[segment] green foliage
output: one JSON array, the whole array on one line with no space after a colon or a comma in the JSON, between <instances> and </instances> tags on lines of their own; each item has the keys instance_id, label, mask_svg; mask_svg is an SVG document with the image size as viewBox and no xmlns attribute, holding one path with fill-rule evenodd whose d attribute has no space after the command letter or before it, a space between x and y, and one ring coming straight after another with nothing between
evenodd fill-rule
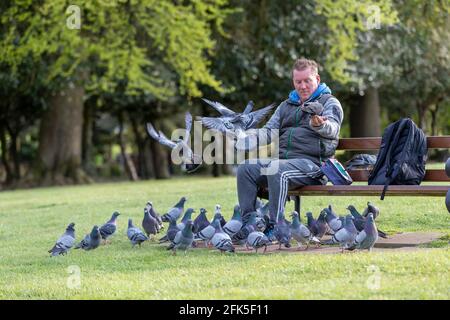
<instances>
[{"instance_id":1,"label":"green foliage","mask_svg":"<svg viewBox=\"0 0 450 320\"><path fill-rule=\"evenodd\" d=\"M229 11L221 9L226 6L227 1L198 0L179 3L168 1L147 0L143 1L101 1L81 0L76 3L81 10L80 29L69 28L71 22L76 21L76 11L71 10L66 1L23 1L11 3L2 14L1 21L6 27L0 41L4 53L0 58L0 62L9 65L15 73L26 58L32 56L34 61L45 61L49 64L43 85L65 86L69 82L80 81L92 92L113 92L120 86L119 81L125 81L127 94L146 93L162 99L174 95L173 88L160 78L160 64L178 77L180 93L190 96L202 95L197 85L204 84L220 91L221 84L211 73L209 66L215 43L211 38L211 28L214 23L219 28Z\"/></svg>"}]
</instances>

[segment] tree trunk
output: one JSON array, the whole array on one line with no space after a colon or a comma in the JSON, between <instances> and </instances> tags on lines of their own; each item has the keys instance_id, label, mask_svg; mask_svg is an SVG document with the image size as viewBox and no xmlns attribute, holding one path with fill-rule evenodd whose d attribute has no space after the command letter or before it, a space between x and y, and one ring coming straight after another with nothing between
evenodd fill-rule
<instances>
[{"instance_id":1,"label":"tree trunk","mask_svg":"<svg viewBox=\"0 0 450 320\"><path fill-rule=\"evenodd\" d=\"M419 116L419 121L418 125L426 134L427 130L426 117L426 113L428 109L428 106L425 104L418 103L416 104Z\"/></svg>"},{"instance_id":2,"label":"tree trunk","mask_svg":"<svg viewBox=\"0 0 450 320\"><path fill-rule=\"evenodd\" d=\"M134 117L130 117L130 120L135 138L136 144L138 148L138 173L139 177L146 179L153 177L153 165L151 159L151 153L149 149L149 146L146 141L141 135L137 121Z\"/></svg>"},{"instance_id":3,"label":"tree trunk","mask_svg":"<svg viewBox=\"0 0 450 320\"><path fill-rule=\"evenodd\" d=\"M1 151L1 155L2 163L5 169L6 175L5 185L10 185L14 180L13 173L9 163L8 156L8 149L6 139L6 130L4 126L0 124L0 135Z\"/></svg>"},{"instance_id":4,"label":"tree trunk","mask_svg":"<svg viewBox=\"0 0 450 320\"><path fill-rule=\"evenodd\" d=\"M156 178L159 179L165 179L170 177L169 167L168 162L168 154L165 149L168 148L162 146L156 141L154 139L150 139L151 152L153 157L154 173Z\"/></svg>"},{"instance_id":5,"label":"tree trunk","mask_svg":"<svg viewBox=\"0 0 450 320\"><path fill-rule=\"evenodd\" d=\"M83 119L82 140L82 165L83 169L91 175L95 173L95 166L93 162L92 138L93 138L94 114L94 105L86 105L84 109Z\"/></svg>"},{"instance_id":6,"label":"tree trunk","mask_svg":"<svg viewBox=\"0 0 450 320\"><path fill-rule=\"evenodd\" d=\"M122 159L125 170L131 181L136 181L139 179L136 170L135 166L130 156L126 151L126 143L123 134L123 115L120 111L118 118L119 118L119 143L121 150Z\"/></svg>"},{"instance_id":7,"label":"tree trunk","mask_svg":"<svg viewBox=\"0 0 450 320\"><path fill-rule=\"evenodd\" d=\"M73 86L62 90L49 99L49 107L45 112L41 121L40 127L39 140L38 161L36 173L38 182L45 185L53 184L82 183L91 181L86 175L81 167L83 112L83 108L84 88L80 86Z\"/></svg>"},{"instance_id":8,"label":"tree trunk","mask_svg":"<svg viewBox=\"0 0 450 320\"><path fill-rule=\"evenodd\" d=\"M366 91L361 103L351 107L350 120L350 129L352 137L376 137L381 135L380 120L380 110L378 88L368 88Z\"/></svg>"}]
</instances>

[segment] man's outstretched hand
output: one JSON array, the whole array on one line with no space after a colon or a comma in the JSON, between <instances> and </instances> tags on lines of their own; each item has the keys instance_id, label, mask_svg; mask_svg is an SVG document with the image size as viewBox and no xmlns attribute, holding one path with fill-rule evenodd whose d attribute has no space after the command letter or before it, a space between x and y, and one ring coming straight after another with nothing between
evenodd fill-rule
<instances>
[{"instance_id":1,"label":"man's outstretched hand","mask_svg":"<svg viewBox=\"0 0 450 320\"><path fill-rule=\"evenodd\" d=\"M311 125L315 127L318 127L322 125L327 119L327 117L323 116L313 115L311 118Z\"/></svg>"}]
</instances>

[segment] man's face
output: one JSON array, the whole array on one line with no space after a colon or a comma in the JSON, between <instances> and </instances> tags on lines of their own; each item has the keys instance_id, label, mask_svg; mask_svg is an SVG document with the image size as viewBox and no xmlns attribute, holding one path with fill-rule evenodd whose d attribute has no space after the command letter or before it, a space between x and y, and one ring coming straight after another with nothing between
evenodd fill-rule
<instances>
[{"instance_id":1,"label":"man's face","mask_svg":"<svg viewBox=\"0 0 450 320\"><path fill-rule=\"evenodd\" d=\"M317 88L320 82L320 77L318 74L314 74L310 67L305 68L307 69L301 70L293 70L293 81L294 87L296 91L299 95L303 101L307 100Z\"/></svg>"}]
</instances>

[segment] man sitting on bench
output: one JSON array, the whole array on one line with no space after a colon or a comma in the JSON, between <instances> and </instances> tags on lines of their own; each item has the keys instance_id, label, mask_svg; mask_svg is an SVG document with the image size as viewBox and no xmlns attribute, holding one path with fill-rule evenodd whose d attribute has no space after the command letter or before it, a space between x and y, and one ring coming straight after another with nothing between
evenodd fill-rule
<instances>
[{"instance_id":1,"label":"man sitting on bench","mask_svg":"<svg viewBox=\"0 0 450 320\"><path fill-rule=\"evenodd\" d=\"M320 170L321 163L334 155L338 142L339 131L343 118L343 111L340 103L335 97L331 95L331 91L325 83L321 83L317 65L315 61L302 58L295 61L292 72L293 83L295 90L291 91L288 98L280 104L263 129L279 131L279 159L267 159L247 160L239 165L237 173L237 185L238 197L243 216L250 212L255 211L255 204L259 187L267 186L269 193L269 208L270 218L265 233L270 236L279 212L284 210L288 189L304 185L313 185L326 184L327 180Z\"/></svg>"}]
</instances>

